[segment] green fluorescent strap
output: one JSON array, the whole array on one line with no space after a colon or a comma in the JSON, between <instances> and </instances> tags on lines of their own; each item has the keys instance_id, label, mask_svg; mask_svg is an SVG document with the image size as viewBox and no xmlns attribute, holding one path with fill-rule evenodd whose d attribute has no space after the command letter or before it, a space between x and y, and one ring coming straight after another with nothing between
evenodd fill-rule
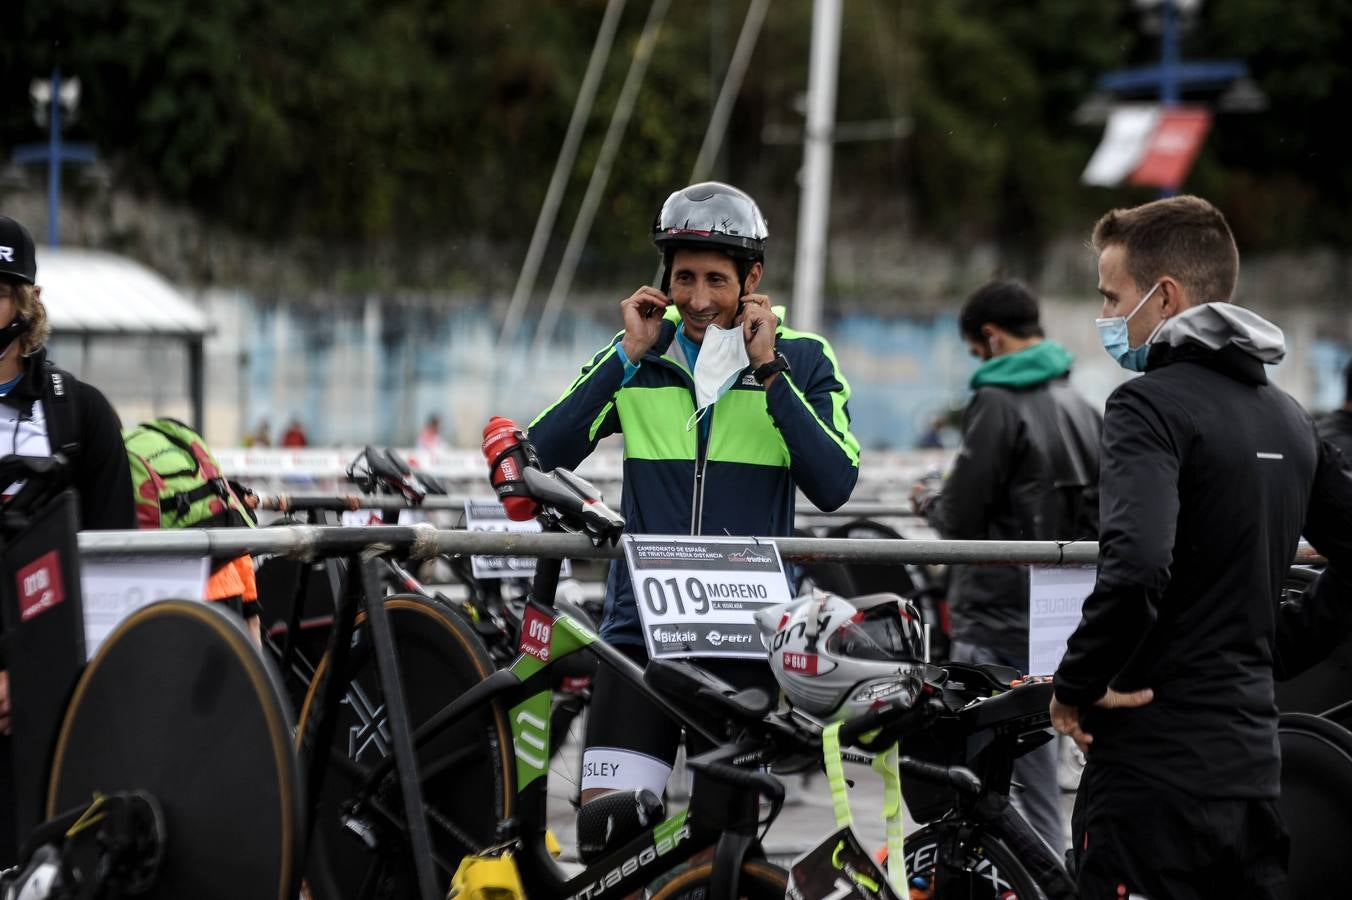
<instances>
[{"instance_id":1,"label":"green fluorescent strap","mask_svg":"<svg viewBox=\"0 0 1352 900\"><path fill-rule=\"evenodd\" d=\"M852 818L847 791L847 783L843 772L842 757L839 739L840 722L827 725L822 734L823 756L830 789L837 827L846 827L852 825Z\"/></svg>"},{"instance_id":2,"label":"green fluorescent strap","mask_svg":"<svg viewBox=\"0 0 1352 900\"><path fill-rule=\"evenodd\" d=\"M888 879L900 896L907 896L908 889L903 848L902 803L899 763L899 746L894 744L883 753L875 756L871 767L882 776L884 784L884 812L886 819L886 836L888 855Z\"/></svg>"},{"instance_id":3,"label":"green fluorescent strap","mask_svg":"<svg viewBox=\"0 0 1352 900\"><path fill-rule=\"evenodd\" d=\"M626 459L671 460L694 460L696 456L696 432L685 430L684 424L694 410L693 398L689 388L679 385L660 387L625 387L615 397L625 437L624 451Z\"/></svg>"}]
</instances>

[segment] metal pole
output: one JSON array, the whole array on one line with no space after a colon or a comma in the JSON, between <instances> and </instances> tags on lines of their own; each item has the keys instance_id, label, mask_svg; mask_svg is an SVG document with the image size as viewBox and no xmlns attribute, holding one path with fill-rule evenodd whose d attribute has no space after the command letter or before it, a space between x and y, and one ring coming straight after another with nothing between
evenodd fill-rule
<instances>
[{"instance_id":1,"label":"metal pole","mask_svg":"<svg viewBox=\"0 0 1352 900\"><path fill-rule=\"evenodd\" d=\"M515 336L525 306L534 287L549 237L553 227L594 101L601 77L626 0L609 0L592 52L564 139L531 240L525 260L505 316L498 342L498 356L502 354Z\"/></svg>"},{"instance_id":2,"label":"metal pole","mask_svg":"<svg viewBox=\"0 0 1352 900\"><path fill-rule=\"evenodd\" d=\"M736 98L739 93L769 7L769 0L752 0L711 116L709 125L690 177L690 184L705 180L710 174L722 145L730 115Z\"/></svg>"},{"instance_id":3,"label":"metal pole","mask_svg":"<svg viewBox=\"0 0 1352 900\"><path fill-rule=\"evenodd\" d=\"M354 556L349 563L350 568L359 567L364 604L388 720L413 858L413 867L422 900L439 900L426 811L411 734L411 722L405 699L394 636L374 558L360 559Z\"/></svg>"},{"instance_id":4,"label":"metal pole","mask_svg":"<svg viewBox=\"0 0 1352 900\"><path fill-rule=\"evenodd\" d=\"M488 532L438 530L430 525L358 527L296 526L250 529L221 528L150 531L130 530L80 532L78 537L81 559L134 556L233 556L268 553L304 558L346 555L380 545L393 553L423 556L439 554L531 556L545 558L614 559L623 557L620 547L594 547L587 537L573 534ZM783 558L798 561L827 561L861 563L967 563L1072 565L1096 563L1098 552L1097 542L896 540L789 537L745 539L775 542ZM1296 562L1317 562L1321 557L1307 544L1299 545Z\"/></svg>"},{"instance_id":5,"label":"metal pole","mask_svg":"<svg viewBox=\"0 0 1352 900\"><path fill-rule=\"evenodd\" d=\"M189 388L193 428L200 434L205 426L204 371L204 355L203 340L199 335L188 340Z\"/></svg>"},{"instance_id":6,"label":"metal pole","mask_svg":"<svg viewBox=\"0 0 1352 900\"><path fill-rule=\"evenodd\" d=\"M60 140L60 72L59 67L52 71L49 125L48 174L48 204L49 208L48 233L48 243L51 248L59 245L59 203L62 162Z\"/></svg>"},{"instance_id":7,"label":"metal pole","mask_svg":"<svg viewBox=\"0 0 1352 900\"><path fill-rule=\"evenodd\" d=\"M614 159L622 141L665 16L671 0L654 0L633 58L599 155L576 219L558 271L542 312L530 358L537 359L553 336L553 331L563 300L568 293L610 174Z\"/></svg>"},{"instance_id":8,"label":"metal pole","mask_svg":"<svg viewBox=\"0 0 1352 900\"><path fill-rule=\"evenodd\" d=\"M832 170L833 141L841 19L841 0L815 0L814 8L803 166L794 283L793 311L795 328L813 333L820 329Z\"/></svg>"}]
</instances>

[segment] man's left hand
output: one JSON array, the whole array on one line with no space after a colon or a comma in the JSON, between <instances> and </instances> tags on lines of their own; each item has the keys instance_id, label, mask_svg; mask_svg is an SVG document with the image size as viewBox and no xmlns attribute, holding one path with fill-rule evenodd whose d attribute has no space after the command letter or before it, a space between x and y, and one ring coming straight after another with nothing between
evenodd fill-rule
<instances>
[{"instance_id":1,"label":"man's left hand","mask_svg":"<svg viewBox=\"0 0 1352 900\"><path fill-rule=\"evenodd\" d=\"M1093 741L1093 736L1081 729L1081 707L1064 704L1053 696L1050 706L1050 714L1053 727L1059 732L1072 738L1081 752L1087 754ZM1106 709L1123 708L1137 708L1149 704L1153 699L1153 690L1147 688L1141 690L1123 693L1109 688L1093 705L1097 707Z\"/></svg>"},{"instance_id":2,"label":"man's left hand","mask_svg":"<svg viewBox=\"0 0 1352 900\"><path fill-rule=\"evenodd\" d=\"M753 369L773 360L775 356L775 334L778 323L777 318L771 309L768 296L760 294L749 294L742 298L744 304L740 322L747 353Z\"/></svg>"}]
</instances>

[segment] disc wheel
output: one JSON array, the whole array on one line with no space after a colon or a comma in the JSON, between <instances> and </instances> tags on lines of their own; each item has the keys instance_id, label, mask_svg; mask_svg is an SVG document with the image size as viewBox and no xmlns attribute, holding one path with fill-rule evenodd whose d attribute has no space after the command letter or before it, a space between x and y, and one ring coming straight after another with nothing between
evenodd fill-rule
<instances>
[{"instance_id":1,"label":"disc wheel","mask_svg":"<svg viewBox=\"0 0 1352 900\"><path fill-rule=\"evenodd\" d=\"M94 792L144 791L154 797L162 810L166 835L165 853L156 882L142 898L221 900L245 897L287 899L294 896L302 822L299 771L291 740L292 729L280 681L234 616L201 602L165 601L141 609L119 625L103 644L78 681L61 728L53 761L46 810L48 817L89 804Z\"/></svg>"}]
</instances>

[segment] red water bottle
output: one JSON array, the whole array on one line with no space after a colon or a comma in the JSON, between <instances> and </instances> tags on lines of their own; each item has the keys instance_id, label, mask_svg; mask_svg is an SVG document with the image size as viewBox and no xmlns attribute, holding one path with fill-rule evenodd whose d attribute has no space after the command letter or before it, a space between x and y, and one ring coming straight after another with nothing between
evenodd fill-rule
<instances>
[{"instance_id":1,"label":"red water bottle","mask_svg":"<svg viewBox=\"0 0 1352 900\"><path fill-rule=\"evenodd\" d=\"M489 465L491 482L510 520L527 521L539 514L539 505L529 496L522 479L522 471L530 462L523 440L525 435L511 419L495 416L487 424L483 433L482 452Z\"/></svg>"}]
</instances>

